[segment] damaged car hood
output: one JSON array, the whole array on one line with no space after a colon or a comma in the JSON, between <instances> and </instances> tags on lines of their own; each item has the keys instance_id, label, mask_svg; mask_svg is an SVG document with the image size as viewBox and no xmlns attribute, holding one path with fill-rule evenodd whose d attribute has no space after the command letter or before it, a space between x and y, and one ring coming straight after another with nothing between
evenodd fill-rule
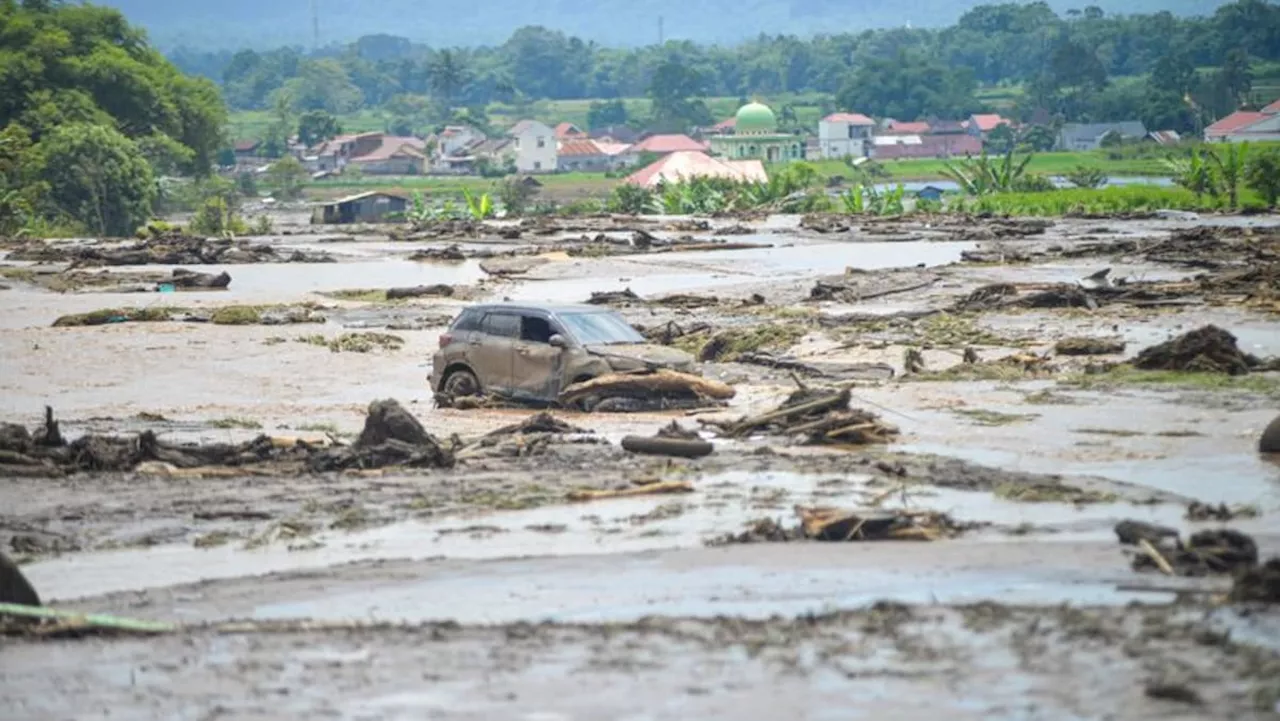
<instances>
[{"instance_id":1,"label":"damaged car hood","mask_svg":"<svg viewBox=\"0 0 1280 721\"><path fill-rule=\"evenodd\" d=\"M585 346L588 352L605 357L616 370L633 370L649 364L686 371L693 367L694 359L690 354L675 348L650 344L594 344Z\"/></svg>"}]
</instances>

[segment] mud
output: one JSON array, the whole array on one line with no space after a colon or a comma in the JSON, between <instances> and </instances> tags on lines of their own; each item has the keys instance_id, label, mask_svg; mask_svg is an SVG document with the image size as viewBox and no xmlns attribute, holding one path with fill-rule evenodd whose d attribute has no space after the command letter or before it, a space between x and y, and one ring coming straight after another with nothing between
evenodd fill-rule
<instances>
[{"instance_id":1,"label":"mud","mask_svg":"<svg viewBox=\"0 0 1280 721\"><path fill-rule=\"evenodd\" d=\"M57 473L4 479L0 542L47 602L68 608L198 624L172 636L92 642L6 641L5 718L60 716L106 706L136 717L171 717L183 709L248 717L319 714L388 718L408 715L610 717L633 713L640 696L650 717L844 717L849 694L886 699L902 718L1066 716L1237 718L1274 707L1280 627L1270 611L1227 619L1207 601L1272 602L1280 467L1256 450L1280 396L1280 376L1262 359L1280 355L1274 300L1275 218L1081 220L796 218L642 219L605 217L443 225L411 234L387 227L336 238L283 220L284 235L241 241L25 244L9 255L0 348L6 359L0 433L7 468L22 455ZM698 353L704 379L733 389L723 408L636 407L617 413L438 407L426 382L438 333L467 301L580 302L596 294L654 341ZM166 273L114 264L108 275L67 266L152 259L213 278L233 263L227 287L164 306L129 286L163 281ZM1195 575L1134 574L1112 530L1125 518L1149 525L1169 561ZM697 459L627 453L624 437L711 443L715 452ZM334 264L287 264L293 253L329 255ZM368 619L414 618L409 626L351 626ZM46 404L58 409L56 429L42 423ZM816 536L876 543L818 543ZM306 318L306 329L272 326Z\"/></svg>"}]
</instances>

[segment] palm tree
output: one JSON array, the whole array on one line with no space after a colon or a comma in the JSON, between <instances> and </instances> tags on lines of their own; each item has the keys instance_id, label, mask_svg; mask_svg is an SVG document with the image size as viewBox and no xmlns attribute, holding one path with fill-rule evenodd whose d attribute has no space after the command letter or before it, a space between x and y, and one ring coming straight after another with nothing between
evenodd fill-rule
<instances>
[{"instance_id":1,"label":"palm tree","mask_svg":"<svg viewBox=\"0 0 1280 721\"><path fill-rule=\"evenodd\" d=\"M466 85L468 78L468 72L462 59L457 52L445 49L438 52L431 60L428 67L429 77L429 85L433 93L442 101L451 107L453 100L460 89Z\"/></svg>"},{"instance_id":2,"label":"palm tree","mask_svg":"<svg viewBox=\"0 0 1280 721\"><path fill-rule=\"evenodd\" d=\"M1248 148L1248 142L1227 144L1221 153L1214 151L1210 151L1209 156L1216 172L1217 178L1227 193L1229 209L1236 209L1238 205L1238 199L1239 185L1243 178L1245 171Z\"/></svg>"}]
</instances>

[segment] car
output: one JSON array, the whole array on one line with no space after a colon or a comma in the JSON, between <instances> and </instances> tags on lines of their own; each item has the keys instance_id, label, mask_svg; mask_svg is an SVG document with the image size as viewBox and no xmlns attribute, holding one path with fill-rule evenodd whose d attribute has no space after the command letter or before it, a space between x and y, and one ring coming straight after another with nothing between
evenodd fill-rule
<instances>
[{"instance_id":1,"label":"car","mask_svg":"<svg viewBox=\"0 0 1280 721\"><path fill-rule=\"evenodd\" d=\"M435 393L447 398L485 394L525 401L552 403L568 385L614 372L661 368L693 373L696 363L691 355L677 349L650 343L615 311L595 306L523 305L505 304L474 305L463 310L439 339L439 349L434 355L430 382Z\"/></svg>"}]
</instances>

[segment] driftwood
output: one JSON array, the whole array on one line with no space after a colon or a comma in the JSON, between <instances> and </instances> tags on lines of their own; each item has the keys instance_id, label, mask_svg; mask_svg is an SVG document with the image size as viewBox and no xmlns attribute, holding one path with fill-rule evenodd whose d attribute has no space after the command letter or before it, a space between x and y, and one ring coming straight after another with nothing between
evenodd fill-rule
<instances>
[{"instance_id":1,"label":"driftwood","mask_svg":"<svg viewBox=\"0 0 1280 721\"><path fill-rule=\"evenodd\" d=\"M715 400L726 400L734 397L736 390L724 383L694 375L665 369L653 371L641 371L629 373L615 373L602 376L566 387L559 396L558 401L561 405L570 406L593 396L690 396Z\"/></svg>"},{"instance_id":2,"label":"driftwood","mask_svg":"<svg viewBox=\"0 0 1280 721\"><path fill-rule=\"evenodd\" d=\"M684 493L694 492L693 484L685 481L666 481L628 488L612 490L591 490L587 489L571 491L566 495L569 501L585 501L632 497L639 496Z\"/></svg>"},{"instance_id":3,"label":"driftwood","mask_svg":"<svg viewBox=\"0 0 1280 721\"><path fill-rule=\"evenodd\" d=\"M701 422L718 428L729 437L740 438L756 432L764 432L803 438L808 444L863 444L887 442L890 437L898 433L897 429L881 422L876 415L864 410L848 408L852 396L848 389L837 391L812 391L803 387L780 407L765 414L743 418L735 422L723 423L708 421Z\"/></svg>"},{"instance_id":4,"label":"driftwood","mask_svg":"<svg viewBox=\"0 0 1280 721\"><path fill-rule=\"evenodd\" d=\"M801 530L806 538L823 541L904 540L919 540L932 541L957 533L958 529L945 514L929 512L886 511L874 512L844 510L831 508L810 508L796 507L795 511L801 520Z\"/></svg>"}]
</instances>

